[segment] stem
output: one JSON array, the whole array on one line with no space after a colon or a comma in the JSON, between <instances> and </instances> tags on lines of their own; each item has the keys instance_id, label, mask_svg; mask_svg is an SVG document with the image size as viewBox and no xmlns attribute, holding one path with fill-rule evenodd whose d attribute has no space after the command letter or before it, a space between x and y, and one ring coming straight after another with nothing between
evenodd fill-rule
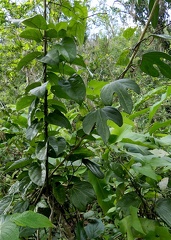
<instances>
[{"instance_id":1,"label":"stem","mask_svg":"<svg viewBox=\"0 0 171 240\"><path fill-rule=\"evenodd\" d=\"M48 94L47 90L46 90L44 98L44 135L45 141L47 144L47 150L48 148L48 121L47 123L46 119L48 115L48 101L47 103ZM45 182L46 188L46 192L48 193L49 186L48 177L49 179L48 172L49 174L48 163L48 149L47 151L45 160L46 176ZM45 63L43 63L43 82L45 83L47 80L47 64ZM44 57L47 53L47 44L46 29L44 32L44 43L43 45ZM46 0L44 0L44 18L46 21L47 17L47 7L46 9L47 4Z\"/></svg>"},{"instance_id":2,"label":"stem","mask_svg":"<svg viewBox=\"0 0 171 240\"><path fill-rule=\"evenodd\" d=\"M143 31L138 42L138 43L134 49L129 62L125 69L120 75L118 78L118 79L122 79L125 75L129 69L132 65L132 63L138 51L143 40L146 33L151 20L153 16L154 12L156 8L159 3L159 0L156 0L151 11L149 18Z\"/></svg>"}]
</instances>

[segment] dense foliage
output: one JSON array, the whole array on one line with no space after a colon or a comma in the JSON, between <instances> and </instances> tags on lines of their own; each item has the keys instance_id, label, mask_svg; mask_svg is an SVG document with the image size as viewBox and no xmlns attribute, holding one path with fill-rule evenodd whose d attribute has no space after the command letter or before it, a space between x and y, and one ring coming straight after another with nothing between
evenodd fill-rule
<instances>
[{"instance_id":1,"label":"dense foliage","mask_svg":"<svg viewBox=\"0 0 171 240\"><path fill-rule=\"evenodd\" d=\"M139 18L143 15L142 9L147 9L145 22L139 19L137 26L117 29L111 33L111 27L107 28L98 36L94 36L88 28L91 18L97 17L97 23L111 24L111 14L118 14L117 8L111 8L107 15L108 8L101 5L102 14L90 8L90 1L27 1L20 4L4 0L0 5L2 10L0 13L2 34L0 39L1 59L1 76L2 80L0 110L0 170L1 174L0 185L0 240L39 239L76 239L80 240L93 239L105 239L132 240L137 239L154 240L171 238L171 216L170 189L171 185L170 170L171 165L170 146L171 141L170 126L171 65L169 24L167 17L161 18L169 7L170 0L130 1L119 1L130 14L130 2Z\"/></svg>"}]
</instances>

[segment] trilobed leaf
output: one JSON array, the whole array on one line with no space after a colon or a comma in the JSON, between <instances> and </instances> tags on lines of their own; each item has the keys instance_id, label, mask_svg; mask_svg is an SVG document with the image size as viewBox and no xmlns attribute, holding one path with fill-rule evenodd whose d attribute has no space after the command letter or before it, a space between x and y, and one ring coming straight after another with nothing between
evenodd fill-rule
<instances>
[{"instance_id":1,"label":"trilobed leaf","mask_svg":"<svg viewBox=\"0 0 171 240\"><path fill-rule=\"evenodd\" d=\"M149 75L154 77L158 77L160 74L160 73L164 75L165 77L170 78L171 78L171 69L170 65L171 61L171 56L163 52L147 52L149 53L145 53L142 57L141 65L140 66L141 70ZM166 62L169 61L168 63Z\"/></svg>"},{"instance_id":2,"label":"trilobed leaf","mask_svg":"<svg viewBox=\"0 0 171 240\"><path fill-rule=\"evenodd\" d=\"M110 135L109 128L107 125L107 120L111 120L117 124L118 126L122 126L123 122L122 116L120 112L116 109L112 107L108 106L105 107L94 111L90 113L84 118L83 123L83 129L86 134L90 134L94 127L96 126L98 134L100 135L105 143L108 141Z\"/></svg>"},{"instance_id":3,"label":"trilobed leaf","mask_svg":"<svg viewBox=\"0 0 171 240\"><path fill-rule=\"evenodd\" d=\"M104 86L101 91L101 98L104 104L107 105L112 105L114 92L115 93L118 95L120 104L127 113L131 113L133 106L132 100L130 95L128 94L127 89L130 89L138 93L140 92L140 89L138 85L133 80L129 79L119 79L119 80L112 82Z\"/></svg>"}]
</instances>

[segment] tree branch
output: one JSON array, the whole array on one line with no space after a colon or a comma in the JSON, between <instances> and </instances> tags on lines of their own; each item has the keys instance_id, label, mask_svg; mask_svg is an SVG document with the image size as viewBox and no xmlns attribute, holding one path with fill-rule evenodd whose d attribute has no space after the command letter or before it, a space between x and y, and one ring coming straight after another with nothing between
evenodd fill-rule
<instances>
[{"instance_id":1,"label":"tree branch","mask_svg":"<svg viewBox=\"0 0 171 240\"><path fill-rule=\"evenodd\" d=\"M159 3L159 0L156 0L151 11L149 18L142 33L138 42L136 45L136 47L134 49L129 62L125 69L120 75L118 78L119 79L125 78L124 77L125 75L129 69L132 65L132 63L138 51L143 40L146 33L151 20L153 16L154 12L156 8Z\"/></svg>"}]
</instances>

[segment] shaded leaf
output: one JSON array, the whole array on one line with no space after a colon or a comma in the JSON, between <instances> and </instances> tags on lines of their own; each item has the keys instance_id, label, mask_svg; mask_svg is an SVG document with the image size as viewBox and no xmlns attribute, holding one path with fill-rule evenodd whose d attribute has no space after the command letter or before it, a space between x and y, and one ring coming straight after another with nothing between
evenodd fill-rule
<instances>
[{"instance_id":1,"label":"shaded leaf","mask_svg":"<svg viewBox=\"0 0 171 240\"><path fill-rule=\"evenodd\" d=\"M76 57L76 45L73 39L68 37L67 37L63 39L61 45L62 48L59 51L59 52L69 63L73 62L73 61Z\"/></svg>"},{"instance_id":2,"label":"shaded leaf","mask_svg":"<svg viewBox=\"0 0 171 240\"><path fill-rule=\"evenodd\" d=\"M48 123L63 127L70 129L71 127L71 125L69 121L60 111L56 109L56 110L48 115L47 119L46 119Z\"/></svg>"},{"instance_id":3,"label":"shaded leaf","mask_svg":"<svg viewBox=\"0 0 171 240\"><path fill-rule=\"evenodd\" d=\"M100 166L98 164L87 159L82 159L82 161L91 172L97 177L102 179L103 177L104 179L104 174L103 173L100 169Z\"/></svg>"},{"instance_id":4,"label":"shaded leaf","mask_svg":"<svg viewBox=\"0 0 171 240\"><path fill-rule=\"evenodd\" d=\"M166 60L171 61L171 56L163 52L149 52L144 54L143 54L141 63L140 67L142 71L149 75L154 77L158 77L160 75L159 73L159 69L161 73L162 74L167 78L171 78L171 68L169 64ZM156 67L157 65L158 69Z\"/></svg>"},{"instance_id":5,"label":"shaded leaf","mask_svg":"<svg viewBox=\"0 0 171 240\"><path fill-rule=\"evenodd\" d=\"M31 94L36 96L36 97L40 98L44 97L46 90L48 82L43 83L42 85L32 89L31 91L30 89L30 92Z\"/></svg>"},{"instance_id":6,"label":"shaded leaf","mask_svg":"<svg viewBox=\"0 0 171 240\"><path fill-rule=\"evenodd\" d=\"M156 204L155 210L161 219L170 227L171 227L171 213L170 215L171 209L171 203L170 199L166 199L168 198L164 199L159 199Z\"/></svg>"},{"instance_id":7,"label":"shaded leaf","mask_svg":"<svg viewBox=\"0 0 171 240\"><path fill-rule=\"evenodd\" d=\"M96 124L98 134L100 135L105 143L108 141L110 135L109 128L107 125L107 120L111 120L117 124L118 126L122 126L123 122L122 116L120 112L116 109L112 107L108 106L105 107L94 111L90 113L84 118L83 123L83 129L86 134L90 134L91 130L92 131Z\"/></svg>"},{"instance_id":8,"label":"shaded leaf","mask_svg":"<svg viewBox=\"0 0 171 240\"><path fill-rule=\"evenodd\" d=\"M75 74L67 80L66 79L62 79L58 81L57 86L53 86L52 88L52 92L58 97L61 98L71 99L75 101L80 104L84 101L86 93L86 90L84 82L80 76Z\"/></svg>"},{"instance_id":9,"label":"shaded leaf","mask_svg":"<svg viewBox=\"0 0 171 240\"><path fill-rule=\"evenodd\" d=\"M151 21L153 28L156 28L158 23L159 13L159 4L157 4L157 5L152 16ZM152 9L154 4L155 4L156 1L154 0L150 0L149 3L149 7L150 13Z\"/></svg>"},{"instance_id":10,"label":"shaded leaf","mask_svg":"<svg viewBox=\"0 0 171 240\"><path fill-rule=\"evenodd\" d=\"M84 227L86 228L84 228L87 236L88 236L88 239L94 239L98 237L103 233L105 229L104 225L100 219L91 219L91 223L87 224L88 225Z\"/></svg>"},{"instance_id":11,"label":"shaded leaf","mask_svg":"<svg viewBox=\"0 0 171 240\"><path fill-rule=\"evenodd\" d=\"M57 48L56 47L54 48L48 52L45 56L40 59L39 60L39 61L47 64L51 66L57 66L55 65L59 64L59 53Z\"/></svg>"},{"instance_id":12,"label":"shaded leaf","mask_svg":"<svg viewBox=\"0 0 171 240\"><path fill-rule=\"evenodd\" d=\"M91 184L89 182L82 181L74 183L72 187L69 191L70 199L72 203L75 207L81 211L83 211L85 210L88 203L92 202L93 199L94 201L95 196L94 191Z\"/></svg>"},{"instance_id":13,"label":"shaded leaf","mask_svg":"<svg viewBox=\"0 0 171 240\"><path fill-rule=\"evenodd\" d=\"M63 185L61 184L57 185L57 187L54 183L53 186L53 194L58 203L62 204L60 205L64 204L66 197L66 191Z\"/></svg>"},{"instance_id":14,"label":"shaded leaf","mask_svg":"<svg viewBox=\"0 0 171 240\"><path fill-rule=\"evenodd\" d=\"M0 201L0 214L6 213L8 210L11 204L12 204L13 196L9 195L7 195L3 197Z\"/></svg>"},{"instance_id":15,"label":"shaded leaf","mask_svg":"<svg viewBox=\"0 0 171 240\"><path fill-rule=\"evenodd\" d=\"M0 217L0 239L3 240L19 240L19 228L12 222L11 222L9 217L6 217L2 215Z\"/></svg>"},{"instance_id":16,"label":"shaded leaf","mask_svg":"<svg viewBox=\"0 0 171 240\"><path fill-rule=\"evenodd\" d=\"M45 160L47 156L47 147L48 149L47 145L48 146L46 142L38 142L36 149L36 157L40 160Z\"/></svg>"},{"instance_id":17,"label":"shaded leaf","mask_svg":"<svg viewBox=\"0 0 171 240\"><path fill-rule=\"evenodd\" d=\"M105 215L107 213L109 209L113 207L113 200L110 199L109 201L108 196L113 194L113 191L107 190L107 184L105 179L98 179L94 174L89 171L88 176L89 181L92 185L96 194L97 200L99 205L102 209Z\"/></svg>"},{"instance_id":18,"label":"shaded leaf","mask_svg":"<svg viewBox=\"0 0 171 240\"><path fill-rule=\"evenodd\" d=\"M79 221L76 226L76 239L79 240L87 240L87 236L85 231L83 222Z\"/></svg>"},{"instance_id":19,"label":"shaded leaf","mask_svg":"<svg viewBox=\"0 0 171 240\"><path fill-rule=\"evenodd\" d=\"M46 173L44 164L33 163L29 169L28 173L30 178L32 182L39 186L43 186L45 181Z\"/></svg>"},{"instance_id":20,"label":"shaded leaf","mask_svg":"<svg viewBox=\"0 0 171 240\"><path fill-rule=\"evenodd\" d=\"M131 113L133 106L132 100L130 95L127 93L127 89L130 89L134 91L139 94L140 93L140 89L139 87L133 80L129 79L121 79L117 80L104 86L101 91L101 98L104 104L107 105L112 105L113 99L113 94L115 93L118 95L120 104L127 113Z\"/></svg>"}]
</instances>

